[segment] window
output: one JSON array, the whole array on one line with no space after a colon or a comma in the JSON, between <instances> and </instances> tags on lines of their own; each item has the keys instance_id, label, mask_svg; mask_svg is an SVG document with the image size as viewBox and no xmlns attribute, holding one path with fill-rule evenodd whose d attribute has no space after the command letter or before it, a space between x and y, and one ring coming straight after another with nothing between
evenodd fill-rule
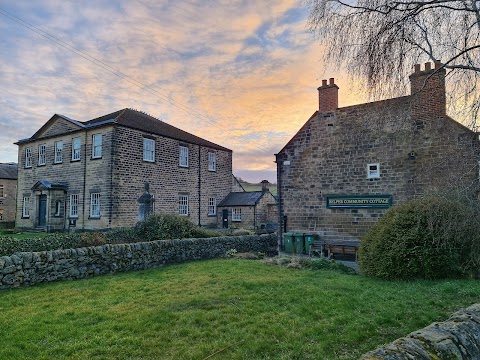
<instances>
[{"instance_id":1,"label":"window","mask_svg":"<svg viewBox=\"0 0 480 360\"><path fill-rule=\"evenodd\" d=\"M367 167L367 178L369 179L376 178L380 178L380 165L379 163L375 163L373 164L368 164Z\"/></svg>"},{"instance_id":2,"label":"window","mask_svg":"<svg viewBox=\"0 0 480 360\"><path fill-rule=\"evenodd\" d=\"M0 209L0 221L3 221L3 209Z\"/></svg>"},{"instance_id":3,"label":"window","mask_svg":"<svg viewBox=\"0 0 480 360\"><path fill-rule=\"evenodd\" d=\"M188 147L184 146L180 146L179 161L179 165L182 167L188 167Z\"/></svg>"},{"instance_id":4,"label":"window","mask_svg":"<svg viewBox=\"0 0 480 360\"><path fill-rule=\"evenodd\" d=\"M208 170L211 171L216 171L216 154L211 152L209 152L208 155Z\"/></svg>"},{"instance_id":5,"label":"window","mask_svg":"<svg viewBox=\"0 0 480 360\"><path fill-rule=\"evenodd\" d=\"M70 209L69 214L70 212L70 217L74 218L78 217L78 209L79 195L77 194L71 194L70 197Z\"/></svg>"},{"instance_id":6,"label":"window","mask_svg":"<svg viewBox=\"0 0 480 360\"><path fill-rule=\"evenodd\" d=\"M32 148L26 148L25 151L25 168L31 168L32 166Z\"/></svg>"},{"instance_id":7,"label":"window","mask_svg":"<svg viewBox=\"0 0 480 360\"><path fill-rule=\"evenodd\" d=\"M102 135L100 134L94 134L92 138L92 158L94 159L103 157L102 156Z\"/></svg>"},{"instance_id":8,"label":"window","mask_svg":"<svg viewBox=\"0 0 480 360\"><path fill-rule=\"evenodd\" d=\"M55 216L61 216L61 203L60 201L56 201L55 206Z\"/></svg>"},{"instance_id":9,"label":"window","mask_svg":"<svg viewBox=\"0 0 480 360\"><path fill-rule=\"evenodd\" d=\"M22 217L24 218L28 218L29 216L29 197L23 197L23 204Z\"/></svg>"},{"instance_id":10,"label":"window","mask_svg":"<svg viewBox=\"0 0 480 360\"><path fill-rule=\"evenodd\" d=\"M58 141L56 142L55 143L55 150L54 159L54 163L62 163L63 161L63 153L62 155L63 149L63 141Z\"/></svg>"},{"instance_id":11,"label":"window","mask_svg":"<svg viewBox=\"0 0 480 360\"><path fill-rule=\"evenodd\" d=\"M188 195L179 195L179 214L187 216L188 214Z\"/></svg>"},{"instance_id":12,"label":"window","mask_svg":"<svg viewBox=\"0 0 480 360\"><path fill-rule=\"evenodd\" d=\"M46 163L46 145L44 144L40 144L38 148L38 164L39 166L47 164Z\"/></svg>"},{"instance_id":13,"label":"window","mask_svg":"<svg viewBox=\"0 0 480 360\"><path fill-rule=\"evenodd\" d=\"M71 160L73 161L77 161L80 160L81 146L81 141L80 137L79 137L72 139L72 156Z\"/></svg>"},{"instance_id":14,"label":"window","mask_svg":"<svg viewBox=\"0 0 480 360\"><path fill-rule=\"evenodd\" d=\"M4 185L2 184L0 184L0 198L3 198L5 196L4 191Z\"/></svg>"},{"instance_id":15,"label":"window","mask_svg":"<svg viewBox=\"0 0 480 360\"><path fill-rule=\"evenodd\" d=\"M239 208L233 208L232 211L232 221L240 222L241 220L241 209Z\"/></svg>"},{"instance_id":16,"label":"window","mask_svg":"<svg viewBox=\"0 0 480 360\"><path fill-rule=\"evenodd\" d=\"M216 199L212 197L208 199L208 215L216 215Z\"/></svg>"},{"instance_id":17,"label":"window","mask_svg":"<svg viewBox=\"0 0 480 360\"><path fill-rule=\"evenodd\" d=\"M143 141L143 159L144 161L153 162L155 161L155 141L152 139L144 138Z\"/></svg>"},{"instance_id":18,"label":"window","mask_svg":"<svg viewBox=\"0 0 480 360\"><path fill-rule=\"evenodd\" d=\"M90 217L94 217L99 218L100 216L100 193L91 193L90 212Z\"/></svg>"}]
</instances>

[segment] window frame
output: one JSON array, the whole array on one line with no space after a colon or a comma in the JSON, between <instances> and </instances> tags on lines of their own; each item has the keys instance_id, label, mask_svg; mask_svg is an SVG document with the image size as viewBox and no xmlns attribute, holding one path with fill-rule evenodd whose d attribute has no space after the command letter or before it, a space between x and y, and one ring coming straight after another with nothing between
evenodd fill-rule
<instances>
[{"instance_id":1,"label":"window frame","mask_svg":"<svg viewBox=\"0 0 480 360\"><path fill-rule=\"evenodd\" d=\"M33 155L32 147L26 147L25 150L25 155L24 162L25 160L24 167L27 168L32 168L32 153Z\"/></svg>"},{"instance_id":2,"label":"window frame","mask_svg":"<svg viewBox=\"0 0 480 360\"><path fill-rule=\"evenodd\" d=\"M99 192L92 192L90 195L90 208L89 217L92 218L100 218L101 216L101 205L100 201L101 195Z\"/></svg>"},{"instance_id":3,"label":"window frame","mask_svg":"<svg viewBox=\"0 0 480 360\"><path fill-rule=\"evenodd\" d=\"M189 166L189 150L188 146L183 145L179 145L179 166L182 167L188 168Z\"/></svg>"},{"instance_id":4,"label":"window frame","mask_svg":"<svg viewBox=\"0 0 480 360\"><path fill-rule=\"evenodd\" d=\"M30 207L29 209L30 197L28 196L24 196L23 199L22 214L22 218L29 218L30 216Z\"/></svg>"},{"instance_id":5,"label":"window frame","mask_svg":"<svg viewBox=\"0 0 480 360\"><path fill-rule=\"evenodd\" d=\"M69 217L72 218L78 218L78 210L79 198L79 194L70 194L69 211Z\"/></svg>"},{"instance_id":6,"label":"window frame","mask_svg":"<svg viewBox=\"0 0 480 360\"><path fill-rule=\"evenodd\" d=\"M143 140L143 160L147 162L155 162L155 150L156 144L155 140L150 138L144 137ZM145 155L149 155L152 157L150 158L149 158Z\"/></svg>"},{"instance_id":7,"label":"window frame","mask_svg":"<svg viewBox=\"0 0 480 360\"><path fill-rule=\"evenodd\" d=\"M42 166L46 165L46 144L40 144L38 147L38 166Z\"/></svg>"},{"instance_id":8,"label":"window frame","mask_svg":"<svg viewBox=\"0 0 480 360\"><path fill-rule=\"evenodd\" d=\"M80 137L76 137L72 139L72 146L71 161L80 161L81 159L81 139ZM77 149L76 144L78 141L78 147Z\"/></svg>"},{"instance_id":9,"label":"window frame","mask_svg":"<svg viewBox=\"0 0 480 360\"><path fill-rule=\"evenodd\" d=\"M179 194L178 201L178 211L179 215L184 216L188 216L189 214L189 195L187 194Z\"/></svg>"},{"instance_id":10,"label":"window frame","mask_svg":"<svg viewBox=\"0 0 480 360\"><path fill-rule=\"evenodd\" d=\"M208 200L207 215L210 216L216 216L216 198L214 197L209 197Z\"/></svg>"},{"instance_id":11,"label":"window frame","mask_svg":"<svg viewBox=\"0 0 480 360\"><path fill-rule=\"evenodd\" d=\"M59 140L54 142L54 164L58 164L63 163L63 151L64 147L63 140Z\"/></svg>"},{"instance_id":12,"label":"window frame","mask_svg":"<svg viewBox=\"0 0 480 360\"><path fill-rule=\"evenodd\" d=\"M367 164L367 178L370 179L376 179L380 178L380 163L369 163L371 164ZM376 170L371 170L371 166L372 167L376 166ZM374 171L376 172L373 172Z\"/></svg>"},{"instance_id":13,"label":"window frame","mask_svg":"<svg viewBox=\"0 0 480 360\"><path fill-rule=\"evenodd\" d=\"M4 194L5 188L4 184L0 184L0 198L4 198L5 196L5 192Z\"/></svg>"},{"instance_id":14,"label":"window frame","mask_svg":"<svg viewBox=\"0 0 480 360\"><path fill-rule=\"evenodd\" d=\"M99 134L93 134L92 137L92 149L91 158L94 159L98 159L102 158L103 148L103 137L101 133L97 133ZM96 139L99 139L99 142L96 142ZM97 152L98 149L99 155Z\"/></svg>"},{"instance_id":15,"label":"window frame","mask_svg":"<svg viewBox=\"0 0 480 360\"><path fill-rule=\"evenodd\" d=\"M232 222L240 222L242 221L241 216L242 216L241 212L241 208L232 208Z\"/></svg>"},{"instance_id":16,"label":"window frame","mask_svg":"<svg viewBox=\"0 0 480 360\"><path fill-rule=\"evenodd\" d=\"M208 171L216 172L216 153L214 152L208 152Z\"/></svg>"}]
</instances>

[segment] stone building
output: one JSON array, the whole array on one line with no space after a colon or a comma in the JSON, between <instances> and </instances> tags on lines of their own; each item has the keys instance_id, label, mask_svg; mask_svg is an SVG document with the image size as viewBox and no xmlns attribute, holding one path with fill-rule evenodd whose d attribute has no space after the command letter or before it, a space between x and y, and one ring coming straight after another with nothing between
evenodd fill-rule
<instances>
[{"instance_id":1,"label":"stone building","mask_svg":"<svg viewBox=\"0 0 480 360\"><path fill-rule=\"evenodd\" d=\"M15 222L16 193L17 189L17 164L13 163L0 163L0 222Z\"/></svg>"},{"instance_id":2,"label":"stone building","mask_svg":"<svg viewBox=\"0 0 480 360\"><path fill-rule=\"evenodd\" d=\"M16 143L19 147L18 193L16 219L18 227L50 230L83 229L106 229L133 225L144 216L147 208L152 212L178 213L189 218L192 222L201 226L213 226L218 223L216 205L232 191L232 151L226 148L186 132L141 112L130 109L123 109L116 112L83 122L56 114L31 137ZM143 199L150 199L148 203L138 204Z\"/></svg>"},{"instance_id":3,"label":"stone building","mask_svg":"<svg viewBox=\"0 0 480 360\"><path fill-rule=\"evenodd\" d=\"M262 191L252 191L232 192L218 204L218 211L221 216L224 227L234 227L254 229L259 229L269 224L277 223L278 217L274 209L276 208L276 199L270 192L268 188L268 181L264 180L262 183Z\"/></svg>"},{"instance_id":4,"label":"stone building","mask_svg":"<svg viewBox=\"0 0 480 360\"><path fill-rule=\"evenodd\" d=\"M423 71L418 64L410 78L412 95L346 107L338 107L338 88L333 78L327 83L326 79L318 89L319 108L276 156L279 197L279 218L282 222L282 231L312 231L321 235L327 240L358 240L391 206L428 193L443 193L454 187L467 189L473 193L478 192L479 162L479 140L477 134L446 115L445 71L438 63L433 70L428 62Z\"/></svg>"}]
</instances>

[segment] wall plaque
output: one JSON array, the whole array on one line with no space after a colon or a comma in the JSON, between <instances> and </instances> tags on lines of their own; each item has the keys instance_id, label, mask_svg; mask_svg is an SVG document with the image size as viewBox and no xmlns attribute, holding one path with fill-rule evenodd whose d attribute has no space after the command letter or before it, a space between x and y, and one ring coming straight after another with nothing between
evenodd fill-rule
<instances>
[{"instance_id":1,"label":"wall plaque","mask_svg":"<svg viewBox=\"0 0 480 360\"><path fill-rule=\"evenodd\" d=\"M329 208L388 208L392 206L392 195L326 195L326 207Z\"/></svg>"}]
</instances>

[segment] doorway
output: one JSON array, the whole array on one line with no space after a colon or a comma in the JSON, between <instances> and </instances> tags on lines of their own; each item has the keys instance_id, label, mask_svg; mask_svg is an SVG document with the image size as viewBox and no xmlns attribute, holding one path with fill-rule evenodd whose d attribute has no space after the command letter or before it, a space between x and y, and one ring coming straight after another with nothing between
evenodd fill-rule
<instances>
[{"instance_id":1,"label":"doorway","mask_svg":"<svg viewBox=\"0 0 480 360\"><path fill-rule=\"evenodd\" d=\"M45 227L46 225L47 199L47 195L40 195L39 200L38 219L38 226L41 227Z\"/></svg>"}]
</instances>

